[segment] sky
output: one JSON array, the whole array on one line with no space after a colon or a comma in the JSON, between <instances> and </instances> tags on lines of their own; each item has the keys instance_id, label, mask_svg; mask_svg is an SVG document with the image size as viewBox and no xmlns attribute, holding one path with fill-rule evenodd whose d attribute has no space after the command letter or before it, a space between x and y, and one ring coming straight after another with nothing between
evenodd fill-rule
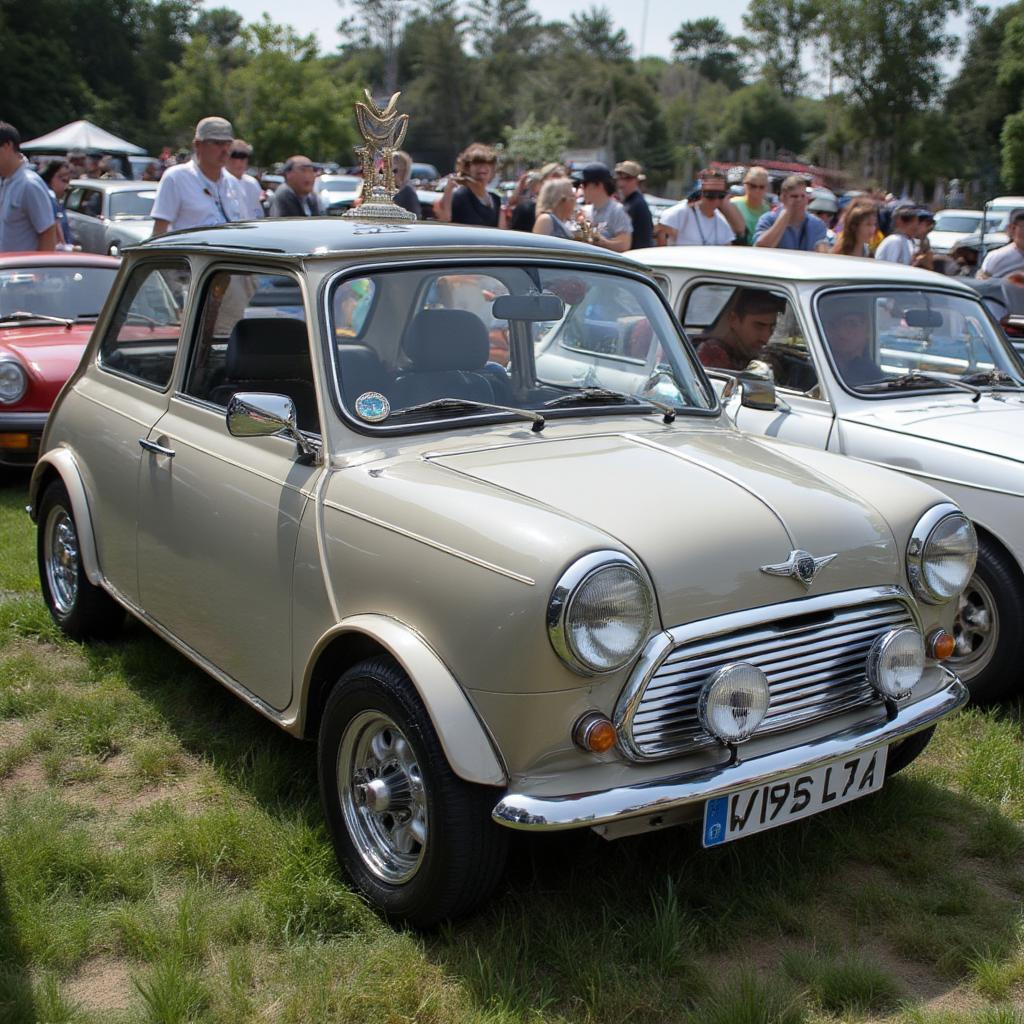
<instances>
[{"instance_id":1,"label":"sky","mask_svg":"<svg viewBox=\"0 0 1024 1024\"><path fill-rule=\"evenodd\" d=\"M671 56L670 37L683 21L709 15L718 17L732 35L742 34L742 15L748 5L748 0L720 0L704 5L681 4L678 0L533 0L532 7L546 21L568 21L572 14L597 6L608 6L619 27L625 29L634 48L634 56ZM238 11L246 22L259 20L265 10L275 22L290 24L302 34L316 33L323 51L331 52L341 43L336 27L345 15L353 13L351 4L340 5L337 0L305 0L300 4L283 5L262 0L202 0L205 8L228 6ZM962 38L966 33L966 19L960 17L951 22L950 30ZM998 8L1011 0L988 0L987 7ZM955 73L958 61L953 59L946 68L947 74Z\"/></svg>"}]
</instances>

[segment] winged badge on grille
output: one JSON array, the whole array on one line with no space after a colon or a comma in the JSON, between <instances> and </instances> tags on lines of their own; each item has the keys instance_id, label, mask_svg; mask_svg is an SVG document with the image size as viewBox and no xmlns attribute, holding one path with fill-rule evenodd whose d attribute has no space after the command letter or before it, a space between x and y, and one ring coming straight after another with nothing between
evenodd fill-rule
<instances>
[{"instance_id":1,"label":"winged badge on grille","mask_svg":"<svg viewBox=\"0 0 1024 1024\"><path fill-rule=\"evenodd\" d=\"M836 558L838 553L819 557L815 557L806 551L797 549L791 552L787 561L775 564L760 566L761 571L767 574L791 577L799 581L809 588L817 574L822 568Z\"/></svg>"}]
</instances>

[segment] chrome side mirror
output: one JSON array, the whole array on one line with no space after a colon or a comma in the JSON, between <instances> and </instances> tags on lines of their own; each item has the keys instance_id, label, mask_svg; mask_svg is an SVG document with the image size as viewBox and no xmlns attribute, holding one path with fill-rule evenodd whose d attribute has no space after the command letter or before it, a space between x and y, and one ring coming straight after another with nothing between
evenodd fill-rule
<instances>
[{"instance_id":1,"label":"chrome side mirror","mask_svg":"<svg viewBox=\"0 0 1024 1024\"><path fill-rule=\"evenodd\" d=\"M315 462L319 452L297 427L297 416L294 402L291 398L278 394L251 392L238 392L230 398L226 413L226 423L229 433L236 437L248 437L271 436L283 432L294 440L299 450L300 461L304 463Z\"/></svg>"},{"instance_id":2,"label":"chrome side mirror","mask_svg":"<svg viewBox=\"0 0 1024 1024\"><path fill-rule=\"evenodd\" d=\"M770 411L775 410L778 406L774 381L760 376L747 376L741 374L739 378L741 393L740 401L742 406L747 408Z\"/></svg>"}]
</instances>

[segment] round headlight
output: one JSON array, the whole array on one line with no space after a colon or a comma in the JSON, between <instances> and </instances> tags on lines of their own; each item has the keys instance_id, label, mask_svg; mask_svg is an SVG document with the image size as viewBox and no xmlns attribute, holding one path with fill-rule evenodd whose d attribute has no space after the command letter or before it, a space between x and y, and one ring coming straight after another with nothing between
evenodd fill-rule
<instances>
[{"instance_id":1,"label":"round headlight","mask_svg":"<svg viewBox=\"0 0 1024 1024\"><path fill-rule=\"evenodd\" d=\"M966 586L974 571L977 554L977 540L972 523L952 504L943 504L928 511L918 523L913 532L907 554L908 577L918 597L929 603L943 603L958 595Z\"/></svg>"},{"instance_id":2,"label":"round headlight","mask_svg":"<svg viewBox=\"0 0 1024 1024\"><path fill-rule=\"evenodd\" d=\"M895 699L906 697L921 679L925 664L925 646L923 637L917 629L904 627L889 631L875 640L868 654L866 672L869 684L884 697Z\"/></svg>"},{"instance_id":3,"label":"round headlight","mask_svg":"<svg viewBox=\"0 0 1024 1024\"><path fill-rule=\"evenodd\" d=\"M653 596L646 579L634 565L617 552L601 552L583 558L565 573L553 592L548 612L548 627L552 645L570 667L585 674L610 672L623 667L637 655L650 634L654 616Z\"/></svg>"},{"instance_id":4,"label":"round headlight","mask_svg":"<svg viewBox=\"0 0 1024 1024\"><path fill-rule=\"evenodd\" d=\"M724 743L737 743L749 738L761 723L768 709L770 698L769 684L765 675L758 667L747 663L737 663L724 666L713 673L704 684L698 699L698 717L705 730Z\"/></svg>"},{"instance_id":5,"label":"round headlight","mask_svg":"<svg viewBox=\"0 0 1024 1024\"><path fill-rule=\"evenodd\" d=\"M14 360L10 359L0 360L0 404L13 404L22 398L27 388L27 376L22 366Z\"/></svg>"}]
</instances>

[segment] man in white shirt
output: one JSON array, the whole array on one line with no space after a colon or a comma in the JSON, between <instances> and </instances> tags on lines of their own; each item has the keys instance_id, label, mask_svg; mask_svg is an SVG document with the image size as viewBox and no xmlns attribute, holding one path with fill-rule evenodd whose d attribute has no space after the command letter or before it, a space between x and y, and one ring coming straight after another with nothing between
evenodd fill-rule
<instances>
[{"instance_id":1,"label":"man in white shirt","mask_svg":"<svg viewBox=\"0 0 1024 1024\"><path fill-rule=\"evenodd\" d=\"M256 178L247 173L252 153L252 146L241 139L233 139L226 168L238 180L242 201L242 219L248 220L266 216L261 202L262 189Z\"/></svg>"},{"instance_id":2,"label":"man in white shirt","mask_svg":"<svg viewBox=\"0 0 1024 1024\"><path fill-rule=\"evenodd\" d=\"M242 198L237 179L227 171L226 165L234 138L234 133L230 122L221 117L212 116L201 119L196 126L194 141L194 156L191 161L168 168L160 179L152 211L154 221L153 236L172 230L216 225L242 219Z\"/></svg>"},{"instance_id":3,"label":"man in white shirt","mask_svg":"<svg viewBox=\"0 0 1024 1024\"><path fill-rule=\"evenodd\" d=\"M1024 207L1012 210L1005 230L1010 240L1009 244L993 250L986 255L976 276L980 279L991 278L1004 278L1024 271Z\"/></svg>"},{"instance_id":4,"label":"man in white shirt","mask_svg":"<svg viewBox=\"0 0 1024 1024\"><path fill-rule=\"evenodd\" d=\"M919 218L916 206L904 204L895 208L892 215L892 232L880 243L875 252L875 259L911 265L916 251L916 238Z\"/></svg>"},{"instance_id":5,"label":"man in white shirt","mask_svg":"<svg viewBox=\"0 0 1024 1024\"><path fill-rule=\"evenodd\" d=\"M660 245L730 245L736 237L745 233L746 227L741 211L731 202L724 202L730 196L724 175L716 171L705 170L700 173L700 197L695 203L685 200L666 211L655 228L656 241Z\"/></svg>"}]
</instances>

